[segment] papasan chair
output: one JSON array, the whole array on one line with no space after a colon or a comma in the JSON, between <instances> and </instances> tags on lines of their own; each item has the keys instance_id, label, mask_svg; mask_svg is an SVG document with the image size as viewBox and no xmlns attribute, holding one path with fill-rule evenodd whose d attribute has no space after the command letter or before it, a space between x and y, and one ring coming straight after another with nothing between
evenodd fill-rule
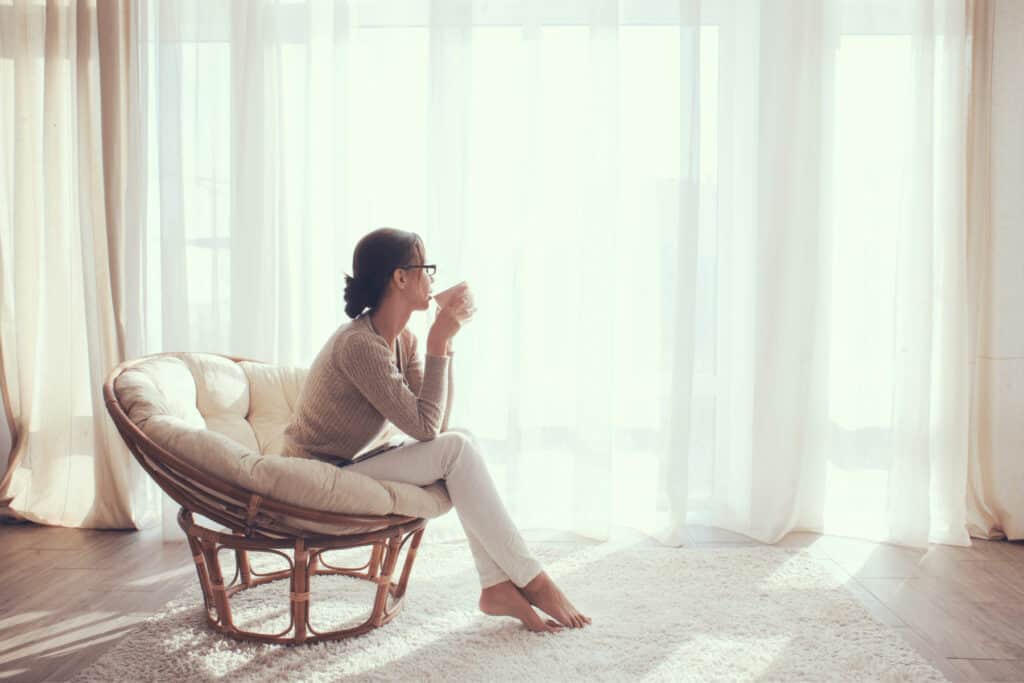
<instances>
[{"instance_id":1,"label":"papasan chair","mask_svg":"<svg viewBox=\"0 0 1024 683\"><path fill-rule=\"evenodd\" d=\"M376 479L320 461L282 456L283 434L307 371L211 353L172 352L151 355L117 365L103 386L105 404L123 439L145 471L181 507L177 521L186 534L199 579L208 623L219 631L238 639L291 644L341 639L365 633L389 622L401 609L412 566L428 519L444 515L452 505L442 479L424 487ZM367 620L357 625L319 633L312 626L310 580L315 575L341 575L376 583L375 598ZM286 578L290 583L290 625L279 633L262 633L239 628L232 620L231 600L239 591ZM324 554L328 551L368 546L369 560L359 567L335 567ZM258 573L249 561L249 551L269 552L285 558L288 569ZM235 553L234 577L226 581L220 560L221 549ZM400 552L410 540L399 578L395 574ZM201 525L195 516L202 516L224 527L217 529Z\"/></svg>"}]
</instances>

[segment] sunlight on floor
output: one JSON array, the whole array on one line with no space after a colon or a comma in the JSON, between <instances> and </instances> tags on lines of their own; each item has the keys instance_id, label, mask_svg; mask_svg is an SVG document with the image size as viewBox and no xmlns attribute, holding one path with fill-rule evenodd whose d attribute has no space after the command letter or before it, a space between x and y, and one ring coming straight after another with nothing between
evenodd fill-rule
<instances>
[{"instance_id":1,"label":"sunlight on floor","mask_svg":"<svg viewBox=\"0 0 1024 683\"><path fill-rule=\"evenodd\" d=\"M16 635L5 634L0 652L0 664L36 656L60 656L104 642L117 639L126 634L135 624L143 619L142 615L121 614L107 611L96 611L78 614L63 621L58 625L50 624L38 629L29 628L23 629ZM44 615L49 613L43 612L35 614Z\"/></svg>"},{"instance_id":2,"label":"sunlight on floor","mask_svg":"<svg viewBox=\"0 0 1024 683\"><path fill-rule=\"evenodd\" d=\"M30 611L5 617L0 620L0 629L8 628L40 618L52 613L47 609L46 611Z\"/></svg>"},{"instance_id":3,"label":"sunlight on floor","mask_svg":"<svg viewBox=\"0 0 1024 683\"><path fill-rule=\"evenodd\" d=\"M196 570L192 564L188 564L174 569L154 574L127 582L126 587L133 588L137 588L162 583L191 573Z\"/></svg>"},{"instance_id":4,"label":"sunlight on floor","mask_svg":"<svg viewBox=\"0 0 1024 683\"><path fill-rule=\"evenodd\" d=\"M704 635L698 635L691 641L685 643L678 648L683 654L695 651L712 651L721 653L723 659L730 658L744 662L743 677L747 680L758 680L767 673L775 660L785 652L792 639L786 636L779 636L755 639L735 637L727 639ZM653 680L670 680L679 676L680 671L685 669L687 663L685 659L669 656L649 672ZM749 659L751 652L757 652L761 666L755 666Z\"/></svg>"}]
</instances>

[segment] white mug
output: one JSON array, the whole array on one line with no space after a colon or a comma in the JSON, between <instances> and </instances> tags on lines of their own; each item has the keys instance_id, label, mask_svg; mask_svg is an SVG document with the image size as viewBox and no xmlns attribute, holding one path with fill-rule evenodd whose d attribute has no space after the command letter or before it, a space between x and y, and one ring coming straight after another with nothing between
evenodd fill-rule
<instances>
[{"instance_id":1,"label":"white mug","mask_svg":"<svg viewBox=\"0 0 1024 683\"><path fill-rule=\"evenodd\" d=\"M453 297L462 290L467 290L469 286L466 281L463 281L436 294L432 297L437 303L439 308L443 308L451 304ZM460 321L464 321L471 317L475 309L473 302L472 292L469 292L467 297L468 309L468 315L460 316Z\"/></svg>"}]
</instances>

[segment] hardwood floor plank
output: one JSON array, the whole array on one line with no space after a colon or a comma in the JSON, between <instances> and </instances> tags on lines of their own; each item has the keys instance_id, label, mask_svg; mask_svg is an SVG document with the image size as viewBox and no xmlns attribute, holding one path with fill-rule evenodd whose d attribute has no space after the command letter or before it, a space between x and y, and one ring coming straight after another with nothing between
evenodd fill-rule
<instances>
[{"instance_id":1,"label":"hardwood floor plank","mask_svg":"<svg viewBox=\"0 0 1024 683\"><path fill-rule=\"evenodd\" d=\"M951 664L964 676L963 680L976 681L983 681L987 683L1019 683L1024 680L1024 660L991 660L951 659Z\"/></svg>"},{"instance_id":2,"label":"hardwood floor plank","mask_svg":"<svg viewBox=\"0 0 1024 683\"><path fill-rule=\"evenodd\" d=\"M9 552L19 551L32 546L37 541L39 526L30 524L17 524L9 522L0 522L0 546Z\"/></svg>"},{"instance_id":3,"label":"hardwood floor plank","mask_svg":"<svg viewBox=\"0 0 1024 683\"><path fill-rule=\"evenodd\" d=\"M1010 601L1024 601L1024 586L1018 587L1015 581L1010 580L988 569L994 565L1007 563L997 562L957 562L941 568L930 566L917 577L920 587L929 589L936 593L954 596L958 600L971 603L992 603Z\"/></svg>"},{"instance_id":4,"label":"hardwood floor plank","mask_svg":"<svg viewBox=\"0 0 1024 683\"><path fill-rule=\"evenodd\" d=\"M14 677L29 680L65 680L93 661L135 626L157 611L189 585L189 579L180 578L162 584L158 589L144 592L106 591L83 589L75 592L66 585L59 585L55 593L41 593L24 599L17 610L0 619L0 679L7 672L22 670ZM88 583L87 575L93 570L55 570L81 585Z\"/></svg>"},{"instance_id":5,"label":"hardwood floor plank","mask_svg":"<svg viewBox=\"0 0 1024 683\"><path fill-rule=\"evenodd\" d=\"M4 647L0 651L0 672L6 669L23 670L26 680L43 680L50 678L65 680L99 656L111 645L130 632L133 627L148 617L151 609L158 609L159 605L136 610L113 611L100 608L77 607L72 610L53 612L21 629L17 637L4 639Z\"/></svg>"},{"instance_id":6,"label":"hardwood floor plank","mask_svg":"<svg viewBox=\"0 0 1024 683\"><path fill-rule=\"evenodd\" d=\"M908 625L893 611L888 607L866 588L855 579L851 578L845 585L848 590L855 596L862 606L880 622L888 626L895 627L907 627Z\"/></svg>"},{"instance_id":7,"label":"hardwood floor plank","mask_svg":"<svg viewBox=\"0 0 1024 683\"><path fill-rule=\"evenodd\" d=\"M91 570L95 576L96 590L153 590L164 580L177 576L184 576L195 569L187 543L174 543L154 543L150 545L124 549L116 556L120 559L116 565L111 565L109 561L104 562L96 558L86 558L86 562L79 557L62 558L60 562L55 568L62 571Z\"/></svg>"},{"instance_id":8,"label":"hardwood floor plank","mask_svg":"<svg viewBox=\"0 0 1024 683\"><path fill-rule=\"evenodd\" d=\"M909 578L918 576L922 573L917 563L925 553L925 549L916 549L842 537L824 536L814 545L822 549L850 574L857 578Z\"/></svg>"},{"instance_id":9,"label":"hardwood floor plank","mask_svg":"<svg viewBox=\"0 0 1024 683\"><path fill-rule=\"evenodd\" d=\"M979 569L997 578L1002 587L1000 598L1008 597L1015 600L1024 600L1024 559L1017 561L992 561L984 563Z\"/></svg>"},{"instance_id":10,"label":"hardwood floor plank","mask_svg":"<svg viewBox=\"0 0 1024 683\"><path fill-rule=\"evenodd\" d=\"M876 578L858 578L859 582L869 590L901 619L946 657L1011 659L1024 658L1024 649L1015 635L1007 631L998 620L989 615L991 605L982 603L975 604L939 584L930 584L918 578L900 579Z\"/></svg>"},{"instance_id":11,"label":"hardwood floor plank","mask_svg":"<svg viewBox=\"0 0 1024 683\"><path fill-rule=\"evenodd\" d=\"M991 541L983 539L971 539L971 546L929 545L928 554L959 561L1024 561L1024 542Z\"/></svg>"}]
</instances>

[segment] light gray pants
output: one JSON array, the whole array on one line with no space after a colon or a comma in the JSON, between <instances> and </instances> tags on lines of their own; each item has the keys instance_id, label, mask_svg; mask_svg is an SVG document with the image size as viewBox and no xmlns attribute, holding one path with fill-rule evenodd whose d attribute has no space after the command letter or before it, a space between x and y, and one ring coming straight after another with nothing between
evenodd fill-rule
<instances>
[{"instance_id":1,"label":"light gray pants","mask_svg":"<svg viewBox=\"0 0 1024 683\"><path fill-rule=\"evenodd\" d=\"M542 571L541 565L529 550L502 503L475 438L467 429L451 429L428 441L412 441L363 461L358 461L344 467L375 478L424 486L444 478L450 498L467 536L483 589L510 579L518 587L524 586Z\"/></svg>"}]
</instances>

